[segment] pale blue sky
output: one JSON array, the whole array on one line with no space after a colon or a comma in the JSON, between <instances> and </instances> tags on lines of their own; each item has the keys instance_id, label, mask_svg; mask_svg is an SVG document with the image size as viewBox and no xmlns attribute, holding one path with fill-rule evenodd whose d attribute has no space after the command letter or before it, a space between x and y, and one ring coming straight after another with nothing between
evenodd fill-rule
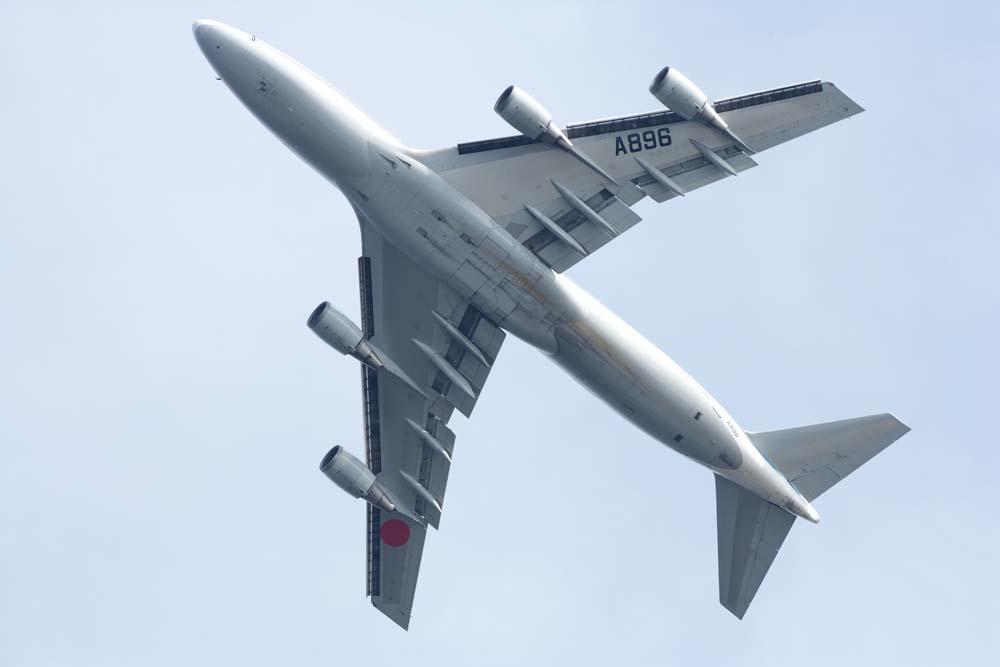
<instances>
[{"instance_id":1,"label":"pale blue sky","mask_svg":"<svg viewBox=\"0 0 1000 667\"><path fill-rule=\"evenodd\" d=\"M998 12L993 3L557 3L283 3L8 3L3 6L0 213L0 665L548 664L948 665L990 662L998 652L998 325L1000 318L997 211ZM356 313L358 229L346 200L268 134L215 78L191 37L191 20L212 17L256 33L319 72L410 145L429 147L510 134L491 106L510 82L531 91L564 123L658 108L646 85L661 65L676 65L716 98L817 78L833 80L868 112L760 156L760 168L666 205L640 204L645 223L570 272L572 277L658 344L714 393L747 429L762 430L892 410L914 431L816 503L824 522L795 526L744 622L736 620L717 603L714 489L711 475L632 428L530 347L510 337L472 421L455 417L459 439L442 530L429 536L410 634L387 622L364 598L364 510L320 475L317 462L334 442L361 452L359 372L305 329L307 313L324 298Z\"/></svg>"}]
</instances>

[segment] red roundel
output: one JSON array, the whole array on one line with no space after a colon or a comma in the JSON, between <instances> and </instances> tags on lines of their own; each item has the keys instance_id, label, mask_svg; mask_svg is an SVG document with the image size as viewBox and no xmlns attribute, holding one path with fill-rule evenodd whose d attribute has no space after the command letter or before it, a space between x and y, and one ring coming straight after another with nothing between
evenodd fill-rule
<instances>
[{"instance_id":1,"label":"red roundel","mask_svg":"<svg viewBox=\"0 0 1000 667\"><path fill-rule=\"evenodd\" d=\"M410 528L404 521L397 519L390 519L382 524L380 530L380 535L383 542L390 546L395 547L403 546L410 539Z\"/></svg>"}]
</instances>

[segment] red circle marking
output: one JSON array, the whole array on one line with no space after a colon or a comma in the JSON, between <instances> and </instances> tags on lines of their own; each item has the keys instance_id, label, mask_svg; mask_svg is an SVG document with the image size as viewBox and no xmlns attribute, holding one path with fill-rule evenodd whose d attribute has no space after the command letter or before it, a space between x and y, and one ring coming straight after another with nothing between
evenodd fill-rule
<instances>
[{"instance_id":1,"label":"red circle marking","mask_svg":"<svg viewBox=\"0 0 1000 667\"><path fill-rule=\"evenodd\" d=\"M397 519L390 519L381 525L380 534L382 541L388 545L394 547L399 547L404 545L410 539L410 528L404 521Z\"/></svg>"}]
</instances>

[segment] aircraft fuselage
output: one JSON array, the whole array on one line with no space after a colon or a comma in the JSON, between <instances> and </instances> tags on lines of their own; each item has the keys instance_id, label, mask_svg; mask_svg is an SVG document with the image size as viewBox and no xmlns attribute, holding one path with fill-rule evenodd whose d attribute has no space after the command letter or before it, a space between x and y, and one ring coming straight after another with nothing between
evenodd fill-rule
<instances>
[{"instance_id":1,"label":"aircraft fuselage","mask_svg":"<svg viewBox=\"0 0 1000 667\"><path fill-rule=\"evenodd\" d=\"M814 508L759 453L737 422L689 375L668 356L565 276L554 272L465 195L419 161L420 152L408 149L318 76L274 48L241 31L219 23L203 21L195 24L196 39L217 73L244 105L292 150L340 189L361 217L422 268L469 301L495 324L544 352L594 394L660 442L764 498L812 522L819 521Z\"/></svg>"}]
</instances>

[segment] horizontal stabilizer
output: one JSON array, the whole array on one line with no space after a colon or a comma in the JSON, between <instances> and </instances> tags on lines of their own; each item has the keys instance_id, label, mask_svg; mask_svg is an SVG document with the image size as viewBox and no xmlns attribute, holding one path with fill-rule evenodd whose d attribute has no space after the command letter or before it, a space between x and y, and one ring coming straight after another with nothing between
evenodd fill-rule
<instances>
[{"instance_id":1,"label":"horizontal stabilizer","mask_svg":"<svg viewBox=\"0 0 1000 667\"><path fill-rule=\"evenodd\" d=\"M738 617L742 619L776 556L795 519L795 516L721 476L716 475L719 583L721 604Z\"/></svg>"},{"instance_id":2,"label":"horizontal stabilizer","mask_svg":"<svg viewBox=\"0 0 1000 667\"><path fill-rule=\"evenodd\" d=\"M781 430L747 434L754 445L799 491L807 500L812 501L909 431L908 427L891 414L882 414Z\"/></svg>"}]
</instances>

